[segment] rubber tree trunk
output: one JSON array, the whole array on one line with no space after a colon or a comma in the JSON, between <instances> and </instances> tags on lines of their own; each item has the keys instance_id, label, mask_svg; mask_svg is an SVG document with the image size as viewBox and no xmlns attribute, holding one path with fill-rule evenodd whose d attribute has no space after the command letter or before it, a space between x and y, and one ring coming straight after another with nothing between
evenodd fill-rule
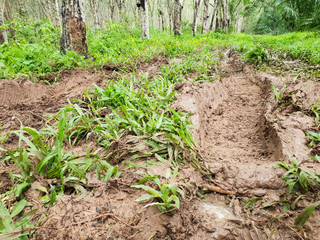
<instances>
[{"instance_id":1,"label":"rubber tree trunk","mask_svg":"<svg viewBox=\"0 0 320 240\"><path fill-rule=\"evenodd\" d=\"M55 0L55 15L56 23L59 24L61 23L60 13L59 9L59 5L58 0Z\"/></svg>"},{"instance_id":2,"label":"rubber tree trunk","mask_svg":"<svg viewBox=\"0 0 320 240\"><path fill-rule=\"evenodd\" d=\"M218 0L214 0L214 2L213 7L214 7L213 11L210 25L209 29L212 33L213 30L215 30L216 23L217 13L218 12L217 8L217 4Z\"/></svg>"},{"instance_id":3,"label":"rubber tree trunk","mask_svg":"<svg viewBox=\"0 0 320 240\"><path fill-rule=\"evenodd\" d=\"M222 16L221 9L221 1L223 0L217 0L216 11L216 16L214 25L215 25L214 29L217 30L217 29L221 29L221 14Z\"/></svg>"},{"instance_id":4,"label":"rubber tree trunk","mask_svg":"<svg viewBox=\"0 0 320 240\"><path fill-rule=\"evenodd\" d=\"M20 0L18 0L19 13L21 17L26 17L27 15L27 11L24 6L22 1Z\"/></svg>"},{"instance_id":5,"label":"rubber tree trunk","mask_svg":"<svg viewBox=\"0 0 320 240\"><path fill-rule=\"evenodd\" d=\"M4 23L4 12L5 4L5 0L0 0L0 25L1 27ZM3 42L8 42L8 40L6 31L3 30L2 32L0 29L0 44L5 43Z\"/></svg>"},{"instance_id":6,"label":"rubber tree trunk","mask_svg":"<svg viewBox=\"0 0 320 240\"><path fill-rule=\"evenodd\" d=\"M76 52L88 58L88 50L86 29L84 9L84 0L62 0L62 5L61 9L62 17L62 29L61 48L61 52L64 54L71 49Z\"/></svg>"},{"instance_id":7,"label":"rubber tree trunk","mask_svg":"<svg viewBox=\"0 0 320 240\"><path fill-rule=\"evenodd\" d=\"M229 29L230 21L229 7L229 3L228 0L222 0L223 6L222 4L223 11L223 15L222 28L225 32L226 31Z\"/></svg>"},{"instance_id":8,"label":"rubber tree trunk","mask_svg":"<svg viewBox=\"0 0 320 240\"><path fill-rule=\"evenodd\" d=\"M148 10L148 0L142 0L140 1L140 5L141 17L142 35L142 38L146 38L149 39L149 27Z\"/></svg>"},{"instance_id":9,"label":"rubber tree trunk","mask_svg":"<svg viewBox=\"0 0 320 240\"><path fill-rule=\"evenodd\" d=\"M201 2L201 0L194 0L194 12L193 21L192 30L193 36L195 36L197 31L198 17L198 12L199 6Z\"/></svg>"},{"instance_id":10,"label":"rubber tree trunk","mask_svg":"<svg viewBox=\"0 0 320 240\"><path fill-rule=\"evenodd\" d=\"M208 12L209 4L209 0L204 0L204 10L203 15L202 30L202 34L206 34L208 29L208 20L209 16Z\"/></svg>"},{"instance_id":11,"label":"rubber tree trunk","mask_svg":"<svg viewBox=\"0 0 320 240\"><path fill-rule=\"evenodd\" d=\"M180 36L181 34L181 29L182 9L183 7L181 3L181 0L175 0L174 13L174 36Z\"/></svg>"},{"instance_id":12,"label":"rubber tree trunk","mask_svg":"<svg viewBox=\"0 0 320 240\"><path fill-rule=\"evenodd\" d=\"M89 4L93 15L94 21L94 28L97 29L98 29L100 25L99 22L98 13L98 9L96 0L89 0Z\"/></svg>"}]
</instances>

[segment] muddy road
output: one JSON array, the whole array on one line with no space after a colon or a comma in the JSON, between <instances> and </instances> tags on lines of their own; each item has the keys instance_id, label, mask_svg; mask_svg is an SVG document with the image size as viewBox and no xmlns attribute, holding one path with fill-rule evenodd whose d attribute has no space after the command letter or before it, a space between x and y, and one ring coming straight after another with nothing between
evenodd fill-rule
<instances>
[{"instance_id":1,"label":"muddy road","mask_svg":"<svg viewBox=\"0 0 320 240\"><path fill-rule=\"evenodd\" d=\"M256 240L269 239L296 239L315 240L320 239L319 209L315 211L303 229L292 227L296 216L307 205L320 199L316 192L301 194L294 210L282 211L287 203L292 203L297 195L288 196L285 183L281 178L286 171L272 167L282 159L288 163L292 157L296 157L302 166L320 172L319 164L309 157L310 151L308 147L304 132L314 128L314 118L302 113L301 109L308 107L320 97L320 82L293 82L290 78L276 77L266 73L257 71L251 66L245 65L236 54L226 54L219 67L221 81L197 83L187 81L177 87L179 91L172 108L192 113L191 119L194 126L192 133L197 145L199 154L208 173L204 175L188 164L180 167L177 182L184 189L186 197L182 200L180 210L171 216L160 213L156 206L144 208L144 204L134 201L144 192L130 187L138 182L141 177L136 171L157 174L164 177L169 166L161 163L145 167L129 167L125 165L119 166L123 172L120 178L111 180L106 183L97 179L93 174L87 174L88 183L92 190L88 195L80 197L74 194L64 196L50 208L45 208L39 203L37 194L30 190L26 196L30 204L29 209L39 208L34 221L38 221L42 217L42 224L33 235L33 239L166 239L222 239ZM67 99L79 97L83 90L91 88L93 83L101 86L118 72L110 71L104 75L78 70L62 73L59 82L50 87L46 85L27 82L18 82L0 81L0 123L2 127L2 136L8 131L19 128L21 123L38 129L45 123L45 114L54 114L63 106L67 104ZM279 108L271 89L271 83L280 88L286 82L288 86L287 91L295 92L294 101L300 108L289 107ZM150 72L151 77L160 73L162 64L169 64L167 60L161 58L139 67L138 72ZM17 140L13 138L6 142L2 147L9 148L15 145Z\"/></svg>"}]
</instances>

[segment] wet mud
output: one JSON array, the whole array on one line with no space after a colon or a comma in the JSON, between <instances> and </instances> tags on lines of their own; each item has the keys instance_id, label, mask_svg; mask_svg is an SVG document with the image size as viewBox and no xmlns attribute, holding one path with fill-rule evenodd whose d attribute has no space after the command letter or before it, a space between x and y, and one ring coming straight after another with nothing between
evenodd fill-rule
<instances>
[{"instance_id":1,"label":"wet mud","mask_svg":"<svg viewBox=\"0 0 320 240\"><path fill-rule=\"evenodd\" d=\"M284 200L288 189L281 178L286 171L272 167L281 159L288 163L292 157L296 157L302 166L320 172L319 164L308 157L311 151L308 147L304 132L315 128L314 118L303 113L297 108L279 108L271 89L271 84L280 87L287 81L288 91L295 92L295 103L305 110L320 97L319 82L298 82L257 71L253 67L245 65L236 54L226 54L220 65L221 81L197 83L189 82L180 83L175 87L179 92L175 102L171 105L175 109L193 113L191 119L194 126L192 132L204 165L210 174L205 176L188 164L180 167L177 183L183 189L186 195L181 202L180 210L171 215L162 214L156 206L144 208L145 204L134 201L145 192L130 187L142 178L136 171L154 173L164 177L169 166L162 164L145 167L130 168L124 164L119 166L123 172L120 178L110 180L106 183L97 179L92 172L87 175L89 190L87 194L77 195L73 192L66 194L49 209L38 203L39 193L31 188L26 195L30 204L25 211L39 208L34 219L35 223L41 219L42 225L33 235L33 239L127 239L166 239L170 240L189 239L241 239L245 240L280 239L320 239L319 209L315 211L303 230L292 228L295 217L308 203L318 200L315 194L304 194L296 205L297 211L283 212ZM60 81L51 87L42 83L36 84L26 81L0 81L0 123L2 127L2 135L23 125L40 128L45 121L47 114L54 114L71 99L81 96L81 91L93 88L92 83L102 86L117 73L106 67L107 74L102 75L79 69L61 72ZM159 74L163 64L171 64L165 57L154 60L147 65L138 65L138 72L147 73L151 77ZM17 143L13 140L3 147L9 147ZM6 174L0 171L0 177L6 179ZM8 187L7 181L1 180Z\"/></svg>"}]
</instances>

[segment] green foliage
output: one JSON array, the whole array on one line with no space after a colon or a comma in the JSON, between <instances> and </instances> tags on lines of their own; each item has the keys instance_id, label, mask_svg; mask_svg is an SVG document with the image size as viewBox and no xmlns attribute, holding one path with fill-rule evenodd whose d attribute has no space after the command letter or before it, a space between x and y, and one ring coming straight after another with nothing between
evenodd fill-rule
<instances>
[{"instance_id":1,"label":"green foliage","mask_svg":"<svg viewBox=\"0 0 320 240\"><path fill-rule=\"evenodd\" d=\"M24 214L23 216L19 216L22 212L28 203L26 200L23 199L16 203L16 204L11 211L6 207L2 201L1 199L0 202L0 229L1 235L0 233L0 238L5 239L16 239L25 240L30 239L26 236L29 234L29 231L24 231L26 232L20 231L26 228L30 228L34 226L30 224L31 216L38 210L33 210L29 212Z\"/></svg>"},{"instance_id":2,"label":"green foliage","mask_svg":"<svg viewBox=\"0 0 320 240\"><path fill-rule=\"evenodd\" d=\"M294 225L299 227L304 225L310 217L315 209L320 205L320 201L319 201L317 202L316 202L307 206L298 216L295 220L295 221Z\"/></svg>"},{"instance_id":3,"label":"green foliage","mask_svg":"<svg viewBox=\"0 0 320 240\"><path fill-rule=\"evenodd\" d=\"M320 5L320 1L316 0L308 0L304 1L298 0L268 0L266 1L260 1L259 4L263 11L254 27L254 33L263 34L279 34L284 33L289 31L310 29L314 29L319 28L320 21L319 14Z\"/></svg>"},{"instance_id":4,"label":"green foliage","mask_svg":"<svg viewBox=\"0 0 320 240\"><path fill-rule=\"evenodd\" d=\"M247 62L248 62L252 63L256 65L260 65L261 63L269 61L268 60L268 53L261 44L258 44L244 54L243 57L243 59Z\"/></svg>"},{"instance_id":5,"label":"green foliage","mask_svg":"<svg viewBox=\"0 0 320 240\"><path fill-rule=\"evenodd\" d=\"M107 149L112 148L112 143L122 140L122 136L130 135L139 137L128 141L128 143L139 140L145 143L129 150L133 154L132 159L149 157L153 156L159 160L167 159L177 163L182 157L182 153L190 149L194 149L194 143L189 129L190 121L187 114L180 111L176 111L170 107L175 95L174 84L177 78L170 79L159 76L150 79L145 75L137 76L134 74L130 77L121 77L120 79L109 81L104 89L95 85L95 89L89 92L84 92L84 100L75 100L59 112L57 117L63 113L66 114L65 126L66 138L70 144L75 144L84 139L95 139L99 144Z\"/></svg>"},{"instance_id":6,"label":"green foliage","mask_svg":"<svg viewBox=\"0 0 320 240\"><path fill-rule=\"evenodd\" d=\"M317 125L320 123L320 104L317 102L319 102L319 98L314 104L311 105L313 106L311 106L309 111L315 116L315 121Z\"/></svg>"},{"instance_id":7,"label":"green foliage","mask_svg":"<svg viewBox=\"0 0 320 240\"><path fill-rule=\"evenodd\" d=\"M63 147L66 136L66 115L61 114L56 131L52 127L39 131L26 127L21 130L12 132L19 136L19 143L24 142L27 147L20 147L15 150L9 150L4 161L13 161L20 170L21 174L12 175L12 179L14 186L12 192L15 197L19 197L35 180L38 174L47 179L55 179L60 180L51 186L53 187L48 191L45 189L38 189L46 193L45 202L52 204L55 200L57 191L63 193L65 187L72 187L77 191L82 188L79 184L86 184L86 172L96 170L98 177L104 172L106 181L112 176L119 176L118 169L112 166L107 162L100 159L99 155L88 153L82 156L76 156L72 153L68 153L64 152Z\"/></svg>"},{"instance_id":8,"label":"green foliage","mask_svg":"<svg viewBox=\"0 0 320 240\"><path fill-rule=\"evenodd\" d=\"M39 22L30 19L27 21L14 21L7 23L10 28L10 32L15 32L14 36L9 37L9 43L0 45L0 78L12 78L18 76L23 76L23 77L43 75L52 72L56 72L63 68L72 68L78 66L83 62L83 57L68 51L67 55L61 55L59 45L60 31L52 23L46 20Z\"/></svg>"},{"instance_id":9,"label":"green foliage","mask_svg":"<svg viewBox=\"0 0 320 240\"><path fill-rule=\"evenodd\" d=\"M153 179L153 183L157 186L159 190L156 190L155 188L141 184L131 186L134 188L142 189L148 192L150 194L145 194L139 197L136 201L144 201L152 199L154 199L158 202L153 202L146 205L144 206L146 207L156 205L159 209L161 212L165 212L169 214L176 210L180 209L180 202L179 195L184 198L184 194L183 190L170 184L166 183L161 184L161 183L158 177L154 178Z\"/></svg>"},{"instance_id":10,"label":"green foliage","mask_svg":"<svg viewBox=\"0 0 320 240\"><path fill-rule=\"evenodd\" d=\"M294 59L299 58L312 63L320 63L319 35L313 32L297 33L291 33L279 36L252 36L244 34L228 34L215 32L207 35L199 35L194 38L190 32L185 32L182 37L174 38L167 32L163 33L152 31L151 40L141 40L139 28L130 28L123 23L113 22L107 22L101 29L95 30L88 28L88 36L89 58L86 59L71 51L64 55L60 55L60 29L46 19L39 22L30 19L8 22L5 26L9 33L9 43L0 44L0 79L5 78L28 77L40 77L45 80L46 74L60 71L60 69L93 66L103 66L107 63L135 66L139 62L146 62L157 56L163 55L171 58L187 55L181 67L178 63L171 70L177 70L180 74L184 72L199 72L198 80L213 80L208 76L215 72L216 58L215 54L212 50L225 47L230 47L245 54L244 59L257 64L269 61L270 56L281 58L285 55ZM15 32L14 37L10 32Z\"/></svg>"},{"instance_id":11,"label":"green foliage","mask_svg":"<svg viewBox=\"0 0 320 240\"><path fill-rule=\"evenodd\" d=\"M280 91L278 88L277 88L272 84L271 86L273 91L276 102L278 103L283 99L284 93L286 89L286 84L283 85Z\"/></svg>"},{"instance_id":12,"label":"green foliage","mask_svg":"<svg viewBox=\"0 0 320 240\"><path fill-rule=\"evenodd\" d=\"M313 147L314 143L316 142L320 142L320 134L318 133L317 133L310 131L306 131L306 138L311 140L309 144L308 145L310 148Z\"/></svg>"},{"instance_id":13,"label":"green foliage","mask_svg":"<svg viewBox=\"0 0 320 240\"><path fill-rule=\"evenodd\" d=\"M285 162L281 160L281 163L275 165L274 167L277 168L281 167L287 170L286 174L281 178L286 181L285 185L288 186L289 192L288 190L289 195L295 187L297 189L299 190L308 191L311 186L315 185L319 185L320 183L320 175L313 171L300 168L297 164L297 162L296 158L291 158L292 164L290 165L286 164Z\"/></svg>"}]
</instances>

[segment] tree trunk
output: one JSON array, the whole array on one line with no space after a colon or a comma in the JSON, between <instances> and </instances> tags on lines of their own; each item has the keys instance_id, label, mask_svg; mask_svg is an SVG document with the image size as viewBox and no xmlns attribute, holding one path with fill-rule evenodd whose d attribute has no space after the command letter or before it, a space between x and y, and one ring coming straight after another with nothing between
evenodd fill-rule
<instances>
[{"instance_id":1,"label":"tree trunk","mask_svg":"<svg viewBox=\"0 0 320 240\"><path fill-rule=\"evenodd\" d=\"M27 12L25 8L24 7L23 2L22 4L21 0L19 0L18 3L19 8L19 12L20 16L25 18L27 14Z\"/></svg>"},{"instance_id":2,"label":"tree trunk","mask_svg":"<svg viewBox=\"0 0 320 240\"><path fill-rule=\"evenodd\" d=\"M61 23L60 13L59 8L58 0L55 0L55 8L56 16L55 14L56 23L59 24Z\"/></svg>"},{"instance_id":3,"label":"tree trunk","mask_svg":"<svg viewBox=\"0 0 320 240\"><path fill-rule=\"evenodd\" d=\"M114 21L115 10L115 6L116 7L114 2L111 0L109 0L108 3L108 4L110 11L110 17L111 21Z\"/></svg>"},{"instance_id":4,"label":"tree trunk","mask_svg":"<svg viewBox=\"0 0 320 240\"><path fill-rule=\"evenodd\" d=\"M192 28L193 36L195 36L197 31L197 24L198 12L199 6L201 2L201 0L194 0L194 9L193 24Z\"/></svg>"},{"instance_id":5,"label":"tree trunk","mask_svg":"<svg viewBox=\"0 0 320 240\"><path fill-rule=\"evenodd\" d=\"M0 25L1 27L4 23L4 14L5 0L0 0ZM0 44L5 43L3 42L8 42L8 40L6 31L2 30L2 32L0 29Z\"/></svg>"},{"instance_id":6,"label":"tree trunk","mask_svg":"<svg viewBox=\"0 0 320 240\"><path fill-rule=\"evenodd\" d=\"M96 0L89 0L89 4L92 12L93 13L94 23L94 28L97 29L98 29L100 25L99 22L97 8L97 4Z\"/></svg>"},{"instance_id":7,"label":"tree trunk","mask_svg":"<svg viewBox=\"0 0 320 240\"><path fill-rule=\"evenodd\" d=\"M50 0L46 0L46 4L44 7L43 4L41 4L43 7L45 11L44 12L46 16L46 17L50 19L50 21L53 21L53 14L52 1Z\"/></svg>"},{"instance_id":8,"label":"tree trunk","mask_svg":"<svg viewBox=\"0 0 320 240\"><path fill-rule=\"evenodd\" d=\"M239 15L239 16L236 26L236 31L237 33L241 33L242 31L242 27L243 19L244 19L243 15Z\"/></svg>"},{"instance_id":9,"label":"tree trunk","mask_svg":"<svg viewBox=\"0 0 320 240\"><path fill-rule=\"evenodd\" d=\"M222 29L225 31L227 31L229 27L230 21L229 9L229 5L228 0L222 0L223 6L222 5L223 10L223 14Z\"/></svg>"},{"instance_id":10,"label":"tree trunk","mask_svg":"<svg viewBox=\"0 0 320 240\"><path fill-rule=\"evenodd\" d=\"M215 30L220 29L221 27L221 1L223 0L217 0L217 4L216 9L217 9L215 23Z\"/></svg>"},{"instance_id":11,"label":"tree trunk","mask_svg":"<svg viewBox=\"0 0 320 240\"><path fill-rule=\"evenodd\" d=\"M11 2L9 1L3 0L1 1L4 1L4 7L5 11L4 9L5 13L4 11L5 19L7 19L8 21L12 21L13 19L12 9Z\"/></svg>"},{"instance_id":12,"label":"tree trunk","mask_svg":"<svg viewBox=\"0 0 320 240\"><path fill-rule=\"evenodd\" d=\"M119 13L119 21L122 21L123 15L123 9L125 2L124 4L124 0L117 0L116 2L118 7Z\"/></svg>"},{"instance_id":13,"label":"tree trunk","mask_svg":"<svg viewBox=\"0 0 320 240\"><path fill-rule=\"evenodd\" d=\"M209 17L208 12L209 4L209 0L204 0L204 8L203 17L202 30L202 34L206 34L207 33L208 25L208 19Z\"/></svg>"},{"instance_id":14,"label":"tree trunk","mask_svg":"<svg viewBox=\"0 0 320 240\"><path fill-rule=\"evenodd\" d=\"M209 29L211 33L214 29L215 24L217 15L217 0L214 0L214 9L212 15L210 26Z\"/></svg>"},{"instance_id":15,"label":"tree trunk","mask_svg":"<svg viewBox=\"0 0 320 240\"><path fill-rule=\"evenodd\" d=\"M62 17L62 29L61 48L61 52L65 54L69 50L73 50L78 53L88 58L88 51L87 40L85 19L84 8L84 0L62 0L62 5L61 9Z\"/></svg>"},{"instance_id":16,"label":"tree trunk","mask_svg":"<svg viewBox=\"0 0 320 240\"><path fill-rule=\"evenodd\" d=\"M141 4L137 7L140 7L141 14L141 18L142 34L142 38L146 38L149 39L149 27L148 10L148 0L141 0L140 3Z\"/></svg>"},{"instance_id":17,"label":"tree trunk","mask_svg":"<svg viewBox=\"0 0 320 240\"><path fill-rule=\"evenodd\" d=\"M163 33L165 30L164 15L163 11L160 9L158 9L159 21L159 27L162 31Z\"/></svg>"},{"instance_id":18,"label":"tree trunk","mask_svg":"<svg viewBox=\"0 0 320 240\"><path fill-rule=\"evenodd\" d=\"M171 30L173 29L172 20L173 13L174 9L174 6L175 4L172 5L171 2L171 0L167 0L168 17L169 21L169 29Z\"/></svg>"},{"instance_id":19,"label":"tree trunk","mask_svg":"<svg viewBox=\"0 0 320 240\"><path fill-rule=\"evenodd\" d=\"M181 34L181 25L182 11L183 5L182 7L181 0L175 0L174 13L174 36L180 36Z\"/></svg>"}]
</instances>

